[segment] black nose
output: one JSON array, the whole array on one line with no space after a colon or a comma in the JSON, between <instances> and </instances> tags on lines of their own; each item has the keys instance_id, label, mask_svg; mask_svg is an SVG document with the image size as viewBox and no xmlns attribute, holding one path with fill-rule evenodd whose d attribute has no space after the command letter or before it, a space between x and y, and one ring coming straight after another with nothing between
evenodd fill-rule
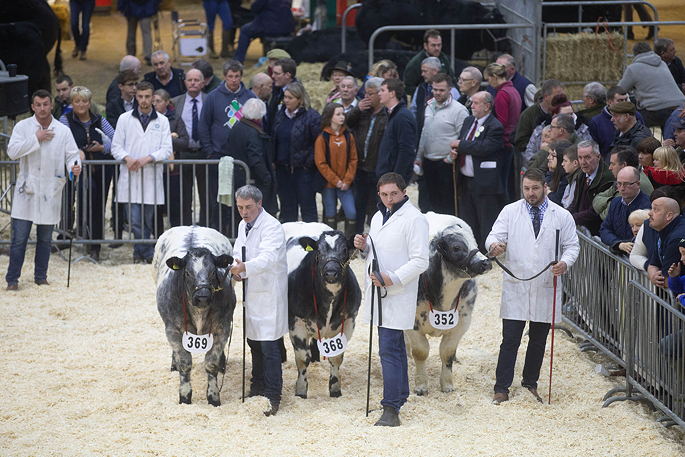
<instances>
[{"instance_id":1,"label":"black nose","mask_svg":"<svg viewBox=\"0 0 685 457\"><path fill-rule=\"evenodd\" d=\"M336 282L339 280L340 276L340 269L330 268L325 270L323 275L325 280L330 283Z\"/></svg>"},{"instance_id":2,"label":"black nose","mask_svg":"<svg viewBox=\"0 0 685 457\"><path fill-rule=\"evenodd\" d=\"M472 262L470 266L471 271L475 274L482 274L491 269L492 267L490 260L486 259L481 260L477 260Z\"/></svg>"},{"instance_id":3,"label":"black nose","mask_svg":"<svg viewBox=\"0 0 685 457\"><path fill-rule=\"evenodd\" d=\"M211 290L208 288L200 288L194 292L193 297L193 303L195 306L202 307L207 306L211 297Z\"/></svg>"}]
</instances>

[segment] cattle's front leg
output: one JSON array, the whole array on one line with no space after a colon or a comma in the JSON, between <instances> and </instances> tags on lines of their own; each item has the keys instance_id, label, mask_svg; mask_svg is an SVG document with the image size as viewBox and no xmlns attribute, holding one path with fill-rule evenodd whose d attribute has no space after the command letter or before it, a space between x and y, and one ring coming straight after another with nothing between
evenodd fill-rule
<instances>
[{"instance_id":1,"label":"cattle's front leg","mask_svg":"<svg viewBox=\"0 0 685 457\"><path fill-rule=\"evenodd\" d=\"M174 366L178 370L180 379L179 390L179 403L190 404L192 399L192 389L190 381L190 373L192 366L192 355L182 347L182 336L180 330L173 327L167 327L165 330L166 335L172 349L172 370Z\"/></svg>"},{"instance_id":2,"label":"cattle's front leg","mask_svg":"<svg viewBox=\"0 0 685 457\"><path fill-rule=\"evenodd\" d=\"M219 335L216 336L213 347L205 354L205 370L207 373L208 378L207 383L207 400L209 404L216 407L221 405L220 398L220 394L217 379L218 372L221 370L222 360L223 359L225 365L225 358L223 349L226 342L226 338Z\"/></svg>"},{"instance_id":3,"label":"cattle's front leg","mask_svg":"<svg viewBox=\"0 0 685 457\"><path fill-rule=\"evenodd\" d=\"M329 358L330 365L329 388L329 395L334 398L342 396L341 389L341 383L340 378L339 369L343 361L344 353L337 356Z\"/></svg>"},{"instance_id":4,"label":"cattle's front leg","mask_svg":"<svg viewBox=\"0 0 685 457\"><path fill-rule=\"evenodd\" d=\"M440 356L442 363L442 367L440 379L440 383L442 392L452 392L454 389L453 383L452 368L453 364L456 359L456 351L461 339L470 325L471 318L470 314L465 317L461 317L459 322L455 328L448 332L444 333L440 345Z\"/></svg>"},{"instance_id":5,"label":"cattle's front leg","mask_svg":"<svg viewBox=\"0 0 685 457\"><path fill-rule=\"evenodd\" d=\"M312 340L309 336L308 332L302 320L296 318L294 327L290 329L290 336L294 351L296 364L298 372L298 376L295 388L295 394L302 398L307 398L308 385L307 374L307 368L311 361L310 344Z\"/></svg>"},{"instance_id":6,"label":"cattle's front leg","mask_svg":"<svg viewBox=\"0 0 685 457\"><path fill-rule=\"evenodd\" d=\"M423 334L416 330L409 330L405 332L405 334L410 342L411 351L415 364L415 378L414 380L415 386L414 390L417 395L421 396L427 394L428 390L427 383L427 378L425 370L425 362L429 354L429 343L427 337Z\"/></svg>"}]
</instances>

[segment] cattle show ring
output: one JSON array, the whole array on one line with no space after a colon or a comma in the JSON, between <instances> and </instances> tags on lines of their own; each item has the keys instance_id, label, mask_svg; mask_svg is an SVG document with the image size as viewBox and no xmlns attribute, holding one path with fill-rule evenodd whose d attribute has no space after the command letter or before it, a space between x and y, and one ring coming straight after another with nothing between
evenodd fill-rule
<instances>
[{"instance_id":1,"label":"cattle show ring","mask_svg":"<svg viewBox=\"0 0 685 457\"><path fill-rule=\"evenodd\" d=\"M440 355L441 338L428 338L431 353L425 363L425 383L417 390L414 361L409 350L410 395L402 411L402 427L373 427L381 411L382 379L376 336L373 332L370 380L370 414L366 415L369 325L358 318L339 370L340 397L329 389L330 364L326 359L308 366L306 399L297 391L298 371L291 341L286 334L287 361L283 363L283 396L278 414L268 418L262 413L270 405L264 396L242 398L243 305L241 284L231 280L236 299L230 343L224 349L226 373L217 373L219 407L211 405L206 392L208 378L202 354L194 355L190 379L193 389L191 404L179 404L179 373L170 369L171 351L157 307L158 270L167 264L131 264L129 246L113 250L103 245L101 262L69 262L64 253L51 256L49 271L50 287L40 287L32 282L34 245L28 246L21 289L12 293L1 291L0 314L6 320L0 331L0 378L4 386L0 410L0 456L512 456L633 456L676 457L685 455L685 429L664 426L659 420L664 416L644 401L619 401L603 407L606 393L625 385L625 378L606 371L615 364L599 351L580 351L586 340L576 331L557 331L554 346L553 385L548 403L550 346L548 342L539 388L546 402L537 402L519 382L528 336L524 336L518 355L517 374L507 403L492 404L492 392L502 329L499 314L503 271L497 265L472 273L478 289L468 329L458 344L450 388L446 388ZM105 91L125 50L126 20L119 14L93 16L88 61L65 59L65 71L95 93L95 102L103 104ZM314 108L320 110L331 83L319 79L324 63L301 63L297 72L312 97ZM685 11L680 0L653 0L663 20L685 20ZM250 46L244 80L264 69L252 66L261 55L261 45L256 41ZM176 0L178 10L185 16L202 15L199 0ZM348 264L364 294L365 262L356 255ZM685 25L667 29L680 48L685 50ZM9 214L0 211L0 239L9 240ZM171 30L163 23L161 43L170 43ZM8 255L0 254L0 271L7 271ZM419 198L415 185L407 191L413 203ZM86 250L74 243L74 259ZM454 220L437 218L440 228ZM222 61L212 60L216 70ZM249 378L250 356L246 368Z\"/></svg>"}]
</instances>

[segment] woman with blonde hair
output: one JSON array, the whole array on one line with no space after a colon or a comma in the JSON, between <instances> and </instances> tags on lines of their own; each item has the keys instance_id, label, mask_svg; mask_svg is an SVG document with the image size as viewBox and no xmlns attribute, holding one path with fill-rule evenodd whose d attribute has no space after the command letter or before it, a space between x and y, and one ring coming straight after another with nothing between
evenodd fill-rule
<instances>
[{"instance_id":1,"label":"woman with blonde hair","mask_svg":"<svg viewBox=\"0 0 685 457\"><path fill-rule=\"evenodd\" d=\"M685 174L677 152L675 149L669 146L658 147L654 152L653 157L654 166L646 166L643 170L653 184L655 189L664 185L673 185L682 184L685 180Z\"/></svg>"}]
</instances>

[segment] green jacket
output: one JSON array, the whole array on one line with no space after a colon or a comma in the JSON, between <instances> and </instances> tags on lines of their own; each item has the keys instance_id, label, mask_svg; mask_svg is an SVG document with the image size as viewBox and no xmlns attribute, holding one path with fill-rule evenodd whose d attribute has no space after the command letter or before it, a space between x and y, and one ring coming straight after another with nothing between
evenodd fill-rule
<instances>
[{"instance_id":1,"label":"green jacket","mask_svg":"<svg viewBox=\"0 0 685 457\"><path fill-rule=\"evenodd\" d=\"M423 79L421 76L421 63L425 58L429 57L425 50L422 50L412 58L405 67L404 74L405 94L411 97L418 85L422 83ZM454 79L454 73L449 61L449 57L442 51L439 57L438 57L442 64L442 68L441 71L446 73Z\"/></svg>"},{"instance_id":2,"label":"green jacket","mask_svg":"<svg viewBox=\"0 0 685 457\"><path fill-rule=\"evenodd\" d=\"M542 110L539 104L535 104L526 108L521 114L515 134L514 141L515 150L518 152L524 152L532 134L535 129L540 123L540 118L546 114Z\"/></svg>"},{"instance_id":3,"label":"green jacket","mask_svg":"<svg viewBox=\"0 0 685 457\"><path fill-rule=\"evenodd\" d=\"M619 195L615 182L611 187L600 193L595 196L592 202L593 208L603 221L606 218L611 201L615 197L619 196ZM644 172L640 172L640 190L649 196L654 190L653 186L649 179Z\"/></svg>"},{"instance_id":4,"label":"green jacket","mask_svg":"<svg viewBox=\"0 0 685 457\"><path fill-rule=\"evenodd\" d=\"M577 117L584 123L589 125L590 120L597 115L601 113L605 106L604 104L600 105L597 105L593 107L584 109L576 112Z\"/></svg>"}]
</instances>

